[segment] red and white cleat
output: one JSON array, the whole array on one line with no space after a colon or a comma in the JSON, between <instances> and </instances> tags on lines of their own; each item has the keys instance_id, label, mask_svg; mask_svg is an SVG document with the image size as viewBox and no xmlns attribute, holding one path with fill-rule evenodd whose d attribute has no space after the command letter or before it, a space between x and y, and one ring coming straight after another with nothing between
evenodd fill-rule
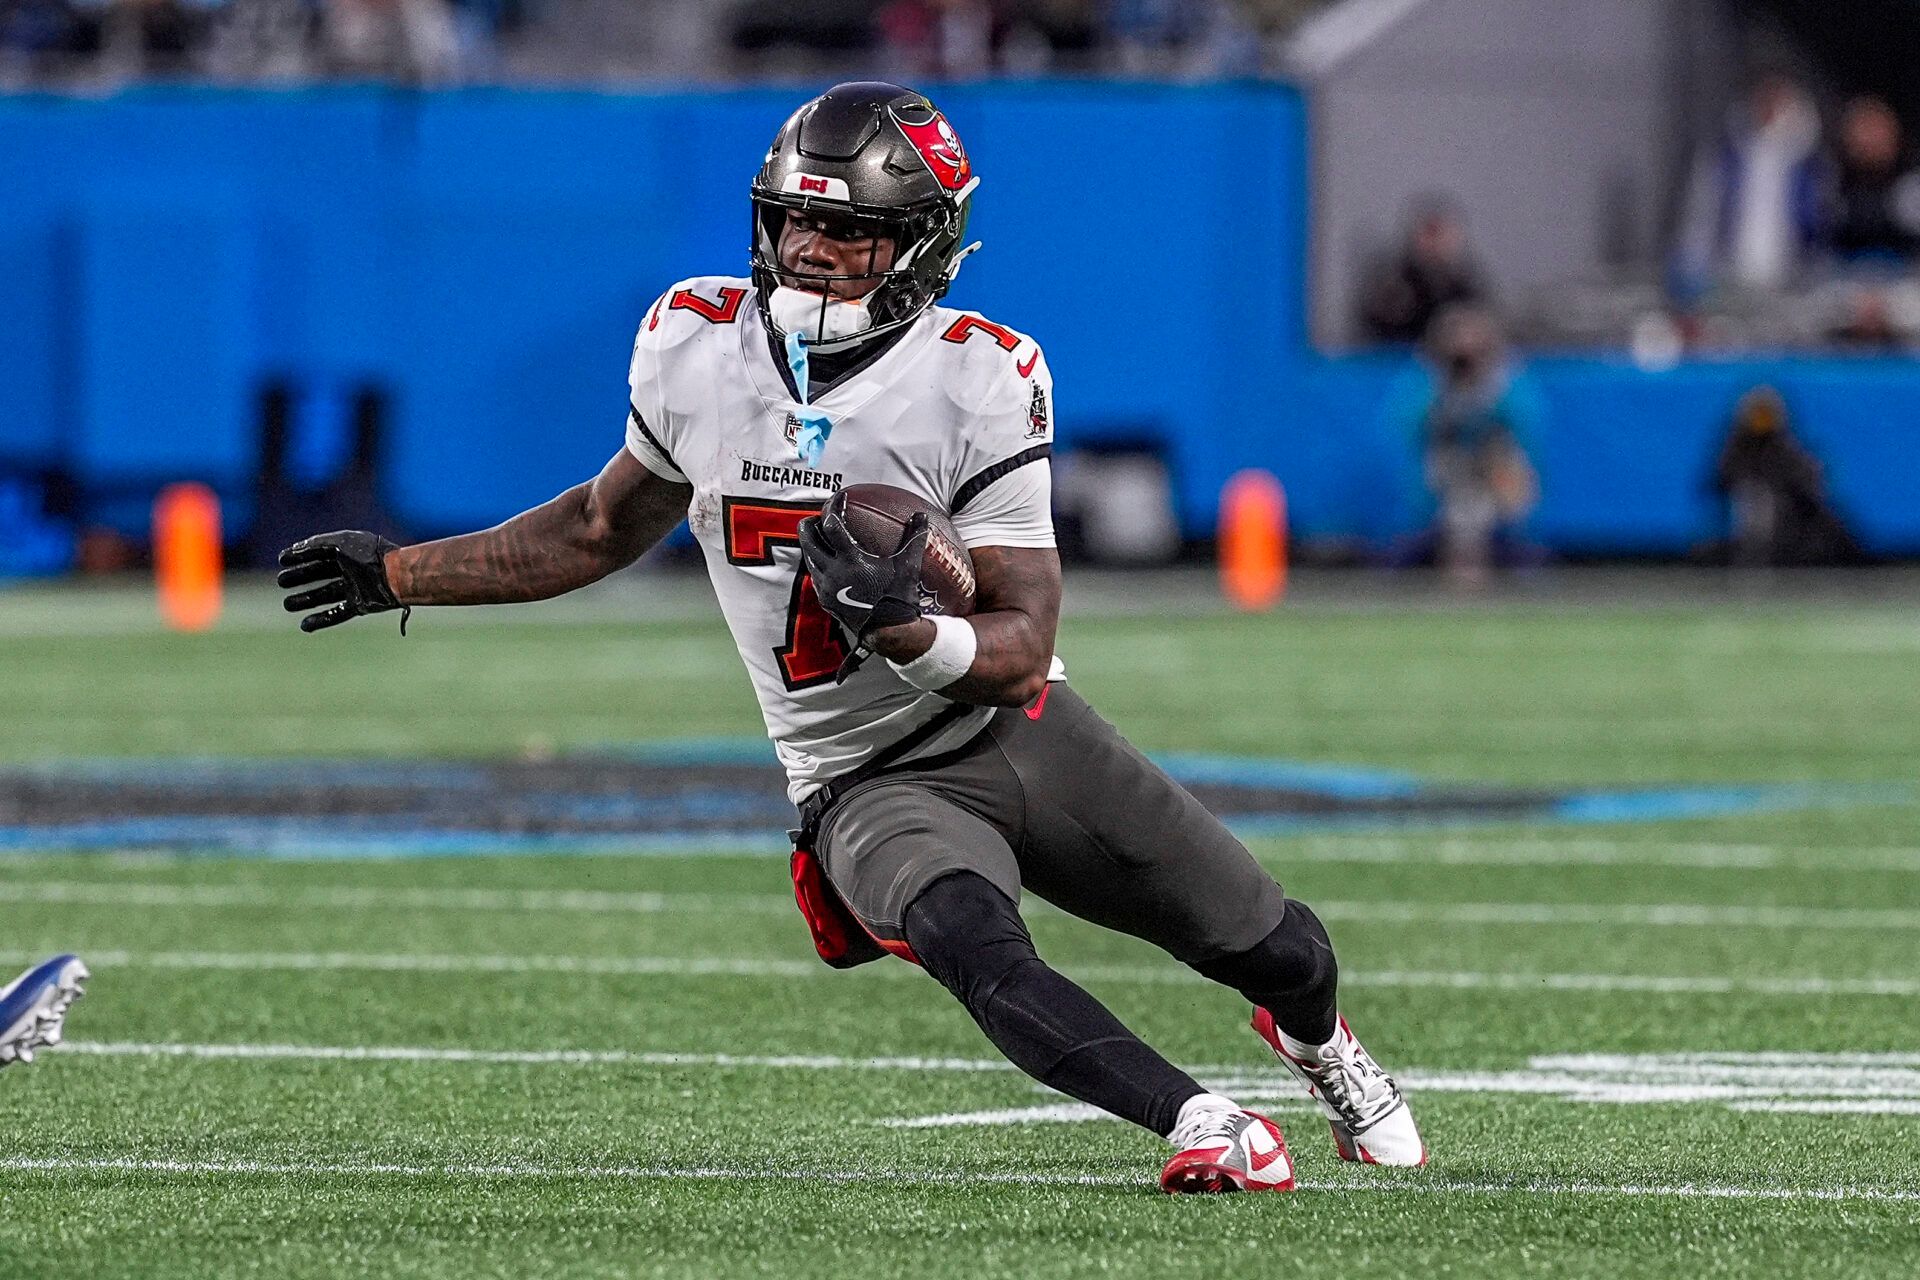
<instances>
[{"instance_id":1,"label":"red and white cleat","mask_svg":"<svg viewBox=\"0 0 1920 1280\"><path fill-rule=\"evenodd\" d=\"M1205 1110L1171 1136L1180 1150L1168 1161L1161 1176L1161 1189L1170 1194L1224 1193L1238 1191L1289 1191L1295 1187L1293 1165L1280 1130L1266 1117L1244 1110Z\"/></svg>"},{"instance_id":2,"label":"red and white cleat","mask_svg":"<svg viewBox=\"0 0 1920 1280\"><path fill-rule=\"evenodd\" d=\"M1293 1041L1291 1049L1268 1011L1255 1007L1252 1025L1291 1073L1305 1085L1329 1121L1339 1154L1344 1160L1377 1165L1410 1167L1424 1165L1429 1157L1402 1093L1353 1035L1344 1017L1340 1017L1333 1041L1316 1049Z\"/></svg>"}]
</instances>

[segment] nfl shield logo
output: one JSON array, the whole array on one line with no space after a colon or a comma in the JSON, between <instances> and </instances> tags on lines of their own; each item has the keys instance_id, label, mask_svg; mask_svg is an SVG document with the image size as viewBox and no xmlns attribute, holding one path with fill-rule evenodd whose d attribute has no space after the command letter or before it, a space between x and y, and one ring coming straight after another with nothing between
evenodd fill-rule
<instances>
[{"instance_id":1,"label":"nfl shield logo","mask_svg":"<svg viewBox=\"0 0 1920 1280\"><path fill-rule=\"evenodd\" d=\"M795 414L789 411L786 416L783 430L784 438L789 445L797 445L797 438L801 423Z\"/></svg>"}]
</instances>

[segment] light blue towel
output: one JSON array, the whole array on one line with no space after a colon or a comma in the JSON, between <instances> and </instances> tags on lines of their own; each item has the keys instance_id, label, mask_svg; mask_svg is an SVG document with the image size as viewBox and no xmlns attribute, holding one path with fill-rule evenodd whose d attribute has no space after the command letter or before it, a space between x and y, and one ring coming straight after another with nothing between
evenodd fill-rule
<instances>
[{"instance_id":1,"label":"light blue towel","mask_svg":"<svg viewBox=\"0 0 1920 1280\"><path fill-rule=\"evenodd\" d=\"M821 410L807 406L809 391L809 359L804 339L798 333L788 333L785 339L786 355L801 406L794 414L800 425L794 442L801 460L810 466L817 464L831 434L833 424L828 414Z\"/></svg>"}]
</instances>

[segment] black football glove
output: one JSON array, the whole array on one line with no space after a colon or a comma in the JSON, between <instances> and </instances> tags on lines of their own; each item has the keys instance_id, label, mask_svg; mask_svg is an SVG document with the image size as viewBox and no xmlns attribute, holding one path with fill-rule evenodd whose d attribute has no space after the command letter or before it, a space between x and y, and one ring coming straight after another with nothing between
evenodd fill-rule
<instances>
[{"instance_id":1,"label":"black football glove","mask_svg":"<svg viewBox=\"0 0 1920 1280\"><path fill-rule=\"evenodd\" d=\"M874 555L858 546L847 529L841 512L831 504L822 514L799 522L798 537L804 563L822 607L854 637L857 650L870 630L911 622L921 616L922 566L930 529L925 513L915 513L906 524L899 549L887 556Z\"/></svg>"},{"instance_id":2,"label":"black football glove","mask_svg":"<svg viewBox=\"0 0 1920 1280\"><path fill-rule=\"evenodd\" d=\"M300 620L301 631L309 633L341 624L357 616L405 608L394 595L383 564L386 553L397 548L397 544L370 532L356 530L327 533L305 539L280 552L277 583L282 589L311 588L286 597L283 603L286 611L300 613L317 609ZM403 613L401 632L404 636L407 613Z\"/></svg>"}]
</instances>

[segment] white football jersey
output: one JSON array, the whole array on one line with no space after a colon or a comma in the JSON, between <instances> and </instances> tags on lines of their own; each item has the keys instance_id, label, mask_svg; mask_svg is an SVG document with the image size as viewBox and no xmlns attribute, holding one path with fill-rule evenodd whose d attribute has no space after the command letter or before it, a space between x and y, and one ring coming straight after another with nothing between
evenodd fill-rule
<instances>
[{"instance_id":1,"label":"white football jersey","mask_svg":"<svg viewBox=\"0 0 1920 1280\"><path fill-rule=\"evenodd\" d=\"M749 279L709 277L682 281L655 303L640 326L631 365L627 448L650 472L693 485L688 522L703 551L716 594L751 678L794 801L915 731L952 703L904 682L886 661L870 657L841 685L833 678L847 651L840 630L818 603L801 565L796 527L842 485L879 482L910 490L950 513L966 546L1054 547L1050 506L1051 376L1034 340L969 312L933 306L874 362L801 405L771 347ZM799 409L823 411L832 423L826 444L811 464L799 457ZM983 706L919 748L916 757L950 750L981 729L993 710Z\"/></svg>"}]
</instances>

